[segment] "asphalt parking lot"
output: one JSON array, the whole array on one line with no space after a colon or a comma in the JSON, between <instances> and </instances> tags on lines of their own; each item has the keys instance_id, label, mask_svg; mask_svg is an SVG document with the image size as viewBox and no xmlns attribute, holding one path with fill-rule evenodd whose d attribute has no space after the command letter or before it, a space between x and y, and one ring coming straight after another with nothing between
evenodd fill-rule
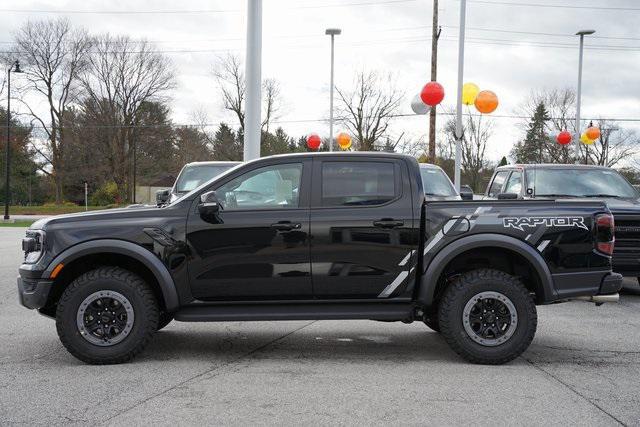
<instances>
[{"instance_id":1,"label":"asphalt parking lot","mask_svg":"<svg viewBox=\"0 0 640 427\"><path fill-rule=\"evenodd\" d=\"M0 424L190 424L395 424L568 425L640 425L640 295L624 295L620 303L596 307L589 303L575 302L539 308L539 330L533 343L525 354L506 366L492 367L469 365L448 349L442 338L422 324L383 323L370 321L323 321L210 323L206 324L173 323L157 335L142 355L129 364L101 367L85 365L68 354L57 339L54 322L18 305L14 279L22 256L19 246L23 228L0 228Z\"/></svg>"}]
</instances>

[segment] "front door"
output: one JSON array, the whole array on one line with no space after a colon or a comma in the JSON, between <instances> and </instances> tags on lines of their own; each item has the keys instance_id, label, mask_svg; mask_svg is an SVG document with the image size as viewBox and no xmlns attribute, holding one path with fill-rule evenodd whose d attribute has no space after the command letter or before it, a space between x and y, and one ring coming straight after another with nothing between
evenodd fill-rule
<instances>
[{"instance_id":1,"label":"front door","mask_svg":"<svg viewBox=\"0 0 640 427\"><path fill-rule=\"evenodd\" d=\"M192 259L188 265L193 297L206 300L306 299L312 297L309 258L309 234L308 185L311 162L300 160L285 164L260 164L249 170L241 169L210 190L215 190L221 209L214 218L201 218L197 208L199 200L195 200L189 216L187 239L192 251Z\"/></svg>"},{"instance_id":2,"label":"front door","mask_svg":"<svg viewBox=\"0 0 640 427\"><path fill-rule=\"evenodd\" d=\"M370 298L386 298L398 296L410 286L415 273L411 270L417 247L418 234L414 227L412 215L412 196L406 188L410 188L406 166L403 161L387 157L359 159L354 156L346 159L315 157L314 164L311 218L311 260L314 294L319 299Z\"/></svg>"}]
</instances>

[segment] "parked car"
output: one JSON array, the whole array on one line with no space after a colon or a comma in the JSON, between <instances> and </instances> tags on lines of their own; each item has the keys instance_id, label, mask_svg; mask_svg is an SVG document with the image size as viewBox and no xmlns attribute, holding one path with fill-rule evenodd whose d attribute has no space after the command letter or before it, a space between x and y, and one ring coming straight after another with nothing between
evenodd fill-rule
<instances>
[{"instance_id":1,"label":"parked car","mask_svg":"<svg viewBox=\"0 0 640 427\"><path fill-rule=\"evenodd\" d=\"M436 165L424 163L419 163L422 182L422 184L427 200L473 200L473 192L469 186L462 186L460 193L457 192L454 185L442 168Z\"/></svg>"},{"instance_id":2,"label":"parked car","mask_svg":"<svg viewBox=\"0 0 640 427\"><path fill-rule=\"evenodd\" d=\"M156 204L161 205L169 203L199 186L205 182L224 172L241 163L242 162L224 161L206 161L202 162L195 162L187 163L181 170L172 188L160 190L156 191Z\"/></svg>"},{"instance_id":3,"label":"parked car","mask_svg":"<svg viewBox=\"0 0 640 427\"><path fill-rule=\"evenodd\" d=\"M156 331L173 321L250 321L318 319L363 319L406 322L421 321L440 333L455 352L473 363L498 364L508 362L526 350L535 335L537 322L536 305L582 299L598 303L616 301L623 277L610 271L613 246L613 219L605 203L598 201L426 201L418 163L414 157L387 153L307 153L260 158L242 165L203 184L163 208L116 209L40 219L28 229L22 243L25 256L17 283L21 304L55 319L59 339L72 355L90 364L125 363L141 351Z\"/></svg>"},{"instance_id":4,"label":"parked car","mask_svg":"<svg viewBox=\"0 0 640 427\"><path fill-rule=\"evenodd\" d=\"M616 246L613 255L613 270L627 276L637 277L640 282L640 193L619 173L614 169L601 166L566 164L524 164L505 166L497 168L488 186L485 194L487 198L528 199L548 198L561 199L583 199L590 200L597 199L606 201L615 219Z\"/></svg>"}]
</instances>

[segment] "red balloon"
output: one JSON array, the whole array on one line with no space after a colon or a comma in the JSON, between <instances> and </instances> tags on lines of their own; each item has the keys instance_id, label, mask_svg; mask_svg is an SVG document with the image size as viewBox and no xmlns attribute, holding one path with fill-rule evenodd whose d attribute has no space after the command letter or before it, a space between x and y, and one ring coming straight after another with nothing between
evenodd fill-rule
<instances>
[{"instance_id":1,"label":"red balloon","mask_svg":"<svg viewBox=\"0 0 640 427\"><path fill-rule=\"evenodd\" d=\"M308 148L312 150L316 150L320 147L321 143L321 141L320 137L316 134L311 134L309 135L308 135L306 140Z\"/></svg>"},{"instance_id":2,"label":"red balloon","mask_svg":"<svg viewBox=\"0 0 640 427\"><path fill-rule=\"evenodd\" d=\"M566 145L570 143L572 139L571 133L567 131L562 131L557 135L556 139L558 143L562 145Z\"/></svg>"},{"instance_id":3,"label":"red balloon","mask_svg":"<svg viewBox=\"0 0 640 427\"><path fill-rule=\"evenodd\" d=\"M433 81L426 84L423 88L420 94L420 98L425 104L432 107L437 105L443 100L444 96L444 89L441 84Z\"/></svg>"}]
</instances>

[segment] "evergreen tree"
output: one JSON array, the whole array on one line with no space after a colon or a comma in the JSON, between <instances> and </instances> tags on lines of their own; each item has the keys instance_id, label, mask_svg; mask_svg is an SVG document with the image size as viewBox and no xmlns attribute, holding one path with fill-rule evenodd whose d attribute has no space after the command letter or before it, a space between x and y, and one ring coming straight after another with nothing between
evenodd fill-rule
<instances>
[{"instance_id":1,"label":"evergreen tree","mask_svg":"<svg viewBox=\"0 0 640 427\"><path fill-rule=\"evenodd\" d=\"M506 156L503 156L498 165L498 167L508 165L508 162Z\"/></svg>"},{"instance_id":2,"label":"evergreen tree","mask_svg":"<svg viewBox=\"0 0 640 427\"><path fill-rule=\"evenodd\" d=\"M543 163L549 161L549 150L550 138L546 130L546 124L550 118L544 103L540 102L537 106L528 126L524 140L515 144L511 154L515 159L517 163Z\"/></svg>"}]
</instances>

